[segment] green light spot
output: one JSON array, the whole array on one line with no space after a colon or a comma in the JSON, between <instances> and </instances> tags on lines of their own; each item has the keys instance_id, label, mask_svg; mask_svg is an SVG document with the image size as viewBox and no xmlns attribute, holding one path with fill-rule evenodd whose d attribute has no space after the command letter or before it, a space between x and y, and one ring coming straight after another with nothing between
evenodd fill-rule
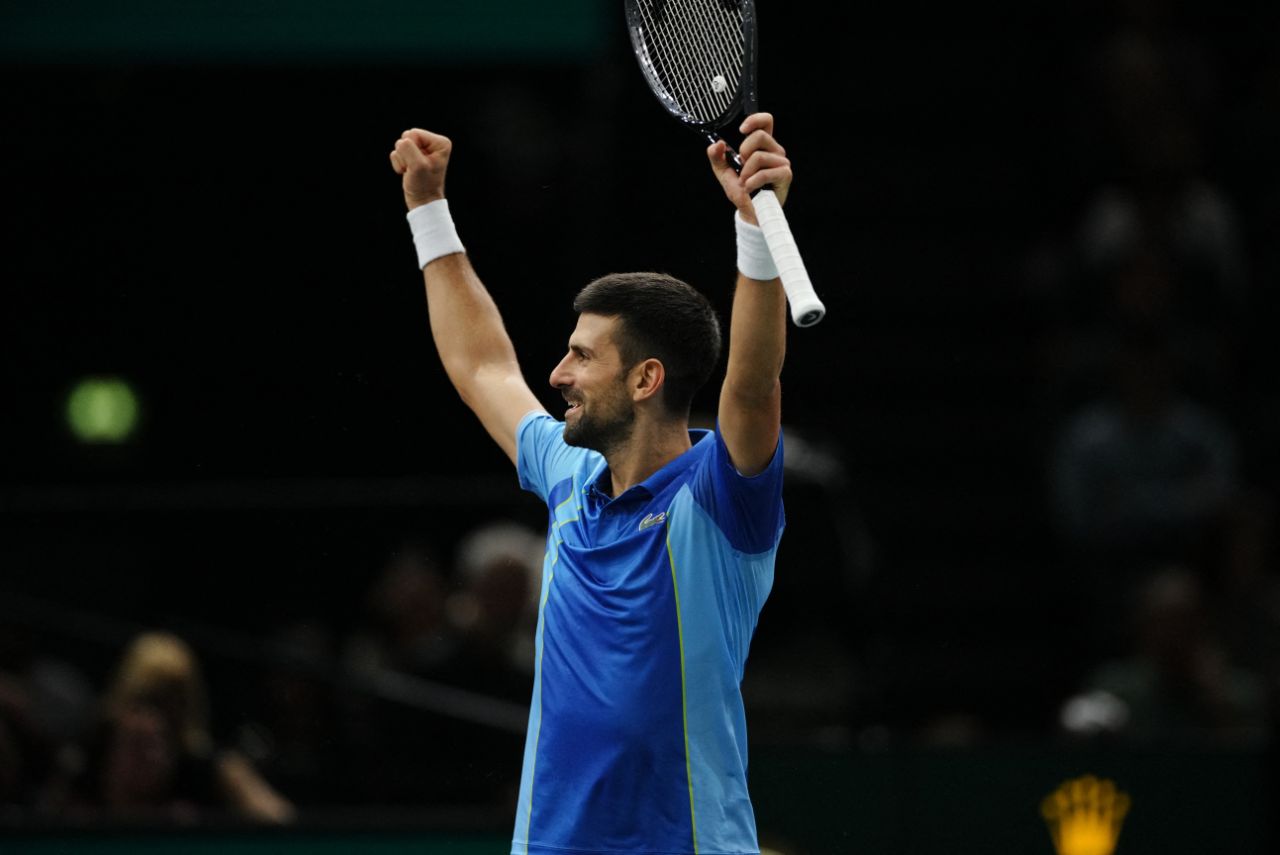
<instances>
[{"instance_id":1,"label":"green light spot","mask_svg":"<svg viewBox=\"0 0 1280 855\"><path fill-rule=\"evenodd\" d=\"M73 434L83 443L114 444L124 442L131 436L137 425L139 410L137 397L128 383L118 377L97 377L83 379L72 390L67 400L66 417Z\"/></svg>"}]
</instances>

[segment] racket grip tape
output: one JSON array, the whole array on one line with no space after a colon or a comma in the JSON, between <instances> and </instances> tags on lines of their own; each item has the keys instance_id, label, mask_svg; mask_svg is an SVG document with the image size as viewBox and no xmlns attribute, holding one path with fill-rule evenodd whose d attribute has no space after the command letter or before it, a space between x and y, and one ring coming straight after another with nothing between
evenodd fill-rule
<instances>
[{"instance_id":1,"label":"racket grip tape","mask_svg":"<svg viewBox=\"0 0 1280 855\"><path fill-rule=\"evenodd\" d=\"M773 190L767 187L758 191L752 199L757 219L781 279L790 307L793 322L799 327L813 326L825 317L825 307L814 290L803 261L781 206Z\"/></svg>"}]
</instances>

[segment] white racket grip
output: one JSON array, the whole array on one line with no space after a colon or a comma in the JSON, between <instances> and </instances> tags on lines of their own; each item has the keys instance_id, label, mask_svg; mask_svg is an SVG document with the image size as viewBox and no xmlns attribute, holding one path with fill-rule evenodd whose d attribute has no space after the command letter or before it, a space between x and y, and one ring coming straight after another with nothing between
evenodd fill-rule
<instances>
[{"instance_id":1,"label":"white racket grip","mask_svg":"<svg viewBox=\"0 0 1280 855\"><path fill-rule=\"evenodd\" d=\"M797 327L807 327L817 324L825 315L825 307L816 294L781 206L773 190L765 187L751 198L756 216L779 274L790 305L793 321Z\"/></svg>"}]
</instances>

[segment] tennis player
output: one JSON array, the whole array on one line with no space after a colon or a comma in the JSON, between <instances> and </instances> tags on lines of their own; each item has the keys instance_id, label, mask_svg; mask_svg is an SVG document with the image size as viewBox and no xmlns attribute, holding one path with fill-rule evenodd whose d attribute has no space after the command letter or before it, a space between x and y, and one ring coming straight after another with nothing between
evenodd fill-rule
<instances>
[{"instance_id":1,"label":"tennis player","mask_svg":"<svg viewBox=\"0 0 1280 855\"><path fill-rule=\"evenodd\" d=\"M739 273L733 302L726 373L714 432L688 429L690 401L718 362L721 334L715 312L703 295L674 277L650 273L610 274L589 283L575 298L578 322L548 380L566 401L563 422L547 412L525 382L498 310L468 261L449 212L443 188L452 144L443 136L418 128L404 132L389 158L402 184L426 290L432 333L447 374L462 398L517 468L520 485L545 501L550 510L536 637L536 670L511 853L616 853L754 855L760 852L747 784L747 739L740 682L757 618L772 585L775 554L783 528L780 381L786 331L785 295L755 219L750 192L769 183L783 200L792 181L790 162L773 135L774 118L762 112L744 119L741 175L727 165L723 141L707 148L711 167L736 211Z\"/></svg>"}]
</instances>

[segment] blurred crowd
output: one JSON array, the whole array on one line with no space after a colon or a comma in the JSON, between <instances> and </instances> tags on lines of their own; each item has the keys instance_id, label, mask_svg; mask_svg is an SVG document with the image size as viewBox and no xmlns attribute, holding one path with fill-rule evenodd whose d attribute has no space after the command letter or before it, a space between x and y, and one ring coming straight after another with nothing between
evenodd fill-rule
<instances>
[{"instance_id":1,"label":"blurred crowd","mask_svg":"<svg viewBox=\"0 0 1280 855\"><path fill-rule=\"evenodd\" d=\"M75 664L49 656L35 643L35 633L8 625L0 635L0 819L75 824L109 821L187 823L210 820L281 824L294 820L297 805L450 806L514 809L522 754L524 715L532 687L533 639L543 551L542 536L515 523L497 522L479 527L461 540L452 566L444 566L428 547L409 539L392 549L344 633L322 618L295 620L280 627L217 693L222 709L214 710L200 657L186 640L169 631L142 631L128 642L100 691ZM224 721L215 738L214 712Z\"/></svg>"},{"instance_id":2,"label":"blurred crowd","mask_svg":"<svg viewBox=\"0 0 1280 855\"><path fill-rule=\"evenodd\" d=\"M1241 75L1223 45L1178 16L1176 4L1133 0L1114 6L1107 27L1080 57L1075 132L1084 160L1078 206L1037 253L1029 281L1051 320L1041 365L1057 423L1046 469L1057 551L1081 601L1074 636L1091 667L1061 709L1059 727L1075 736L1170 744L1204 742L1261 745L1269 736L1280 696L1280 568L1275 547L1277 508L1266 412L1268 404L1264 316L1274 239L1256 242L1246 225L1265 205L1266 188L1228 186L1232 157L1258 106L1275 97L1274 66Z\"/></svg>"},{"instance_id":3,"label":"blurred crowd","mask_svg":"<svg viewBox=\"0 0 1280 855\"><path fill-rule=\"evenodd\" d=\"M266 823L287 823L295 813L291 803L266 781L240 751L215 745L210 733L208 699L199 661L189 646L173 634L150 632L137 636L123 652L110 682L97 698L71 665L40 658L23 671L11 660L0 677L0 803L8 811L74 823L108 817L124 821L193 822L211 808Z\"/></svg>"}]
</instances>

